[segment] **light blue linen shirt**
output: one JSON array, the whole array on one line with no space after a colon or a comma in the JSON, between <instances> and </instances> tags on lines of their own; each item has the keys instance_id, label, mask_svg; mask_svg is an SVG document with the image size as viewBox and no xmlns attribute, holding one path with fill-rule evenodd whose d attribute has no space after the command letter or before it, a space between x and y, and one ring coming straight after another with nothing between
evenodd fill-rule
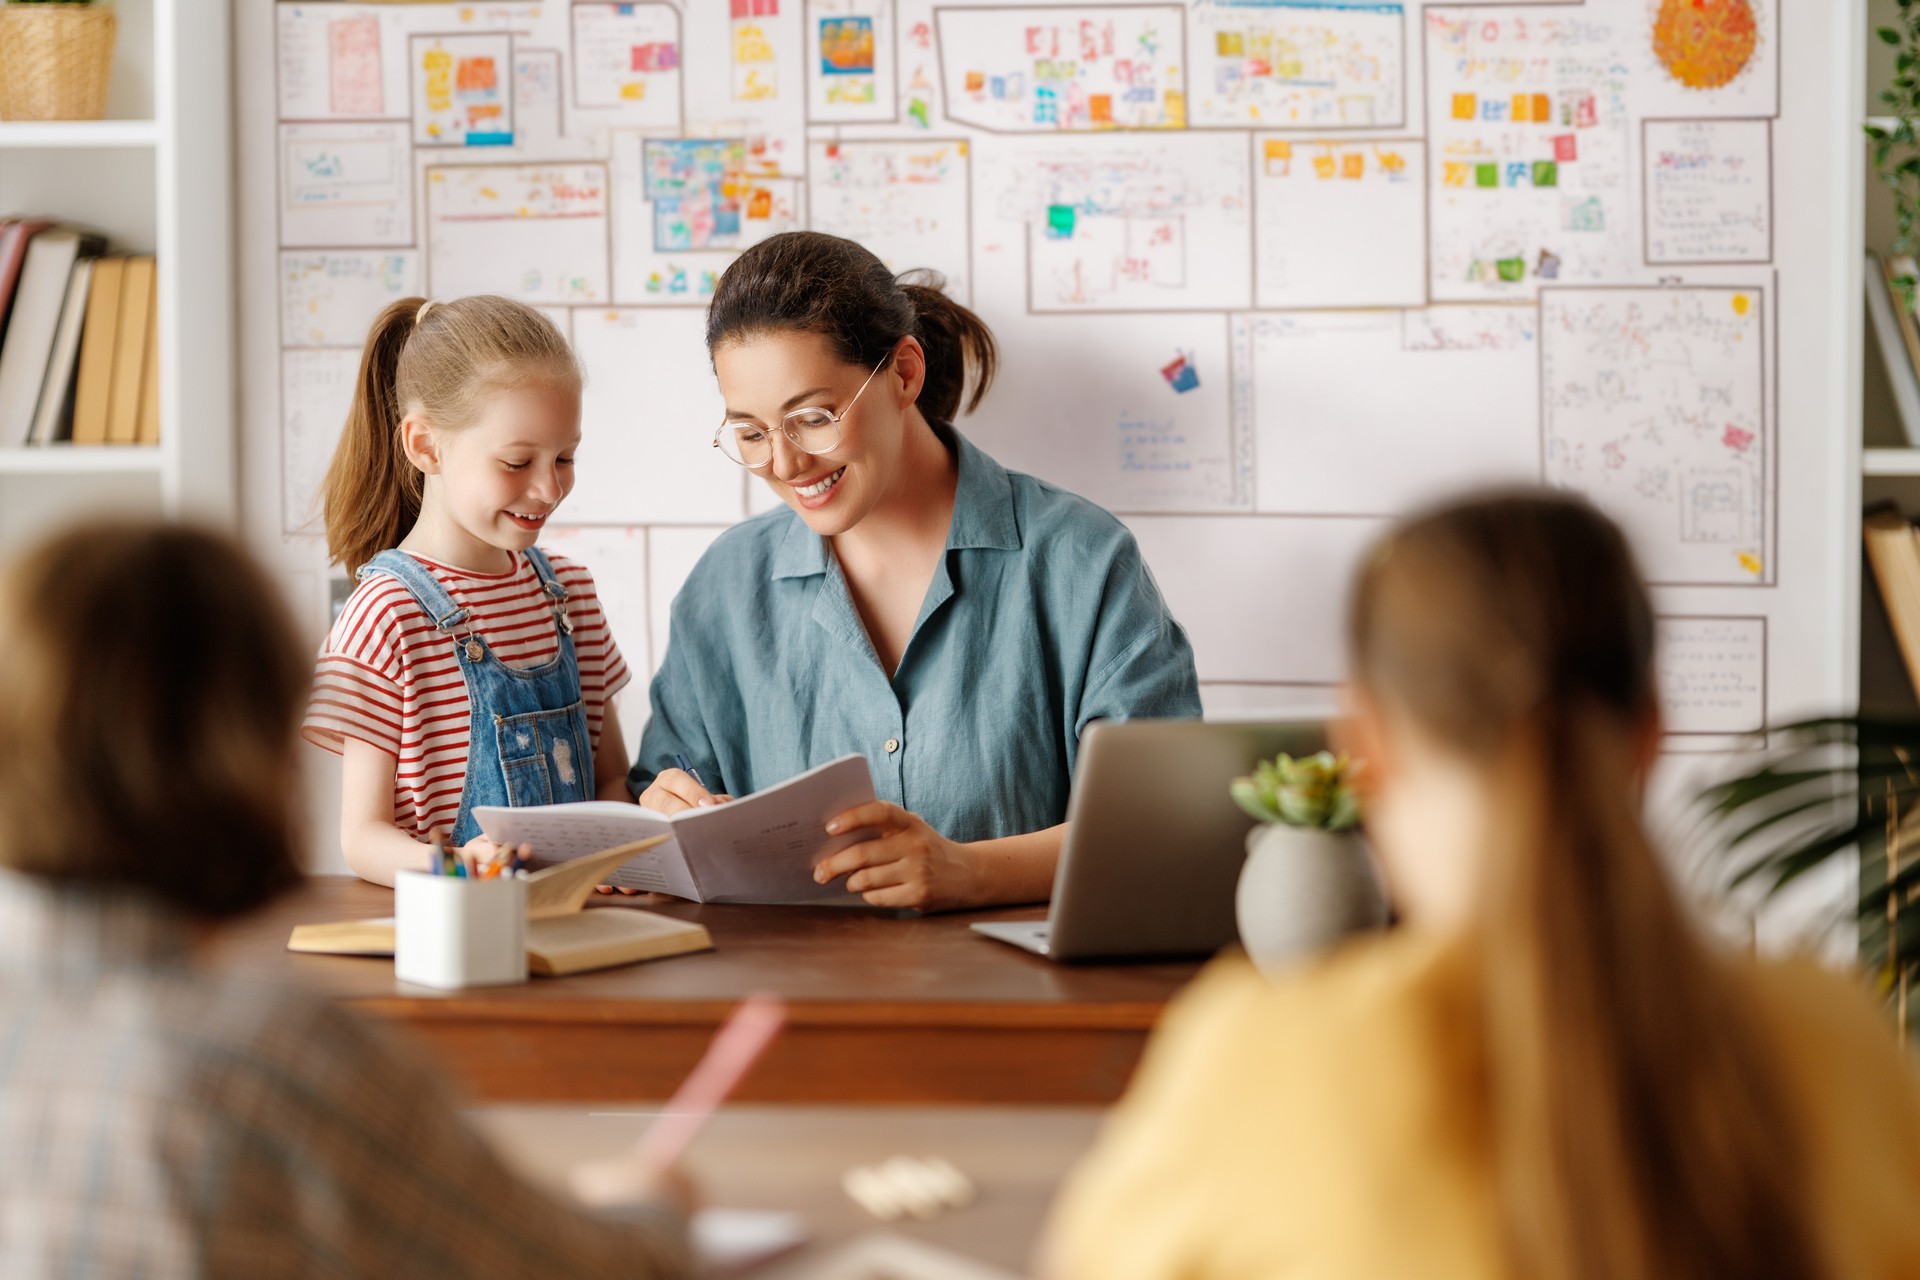
<instances>
[{"instance_id":1,"label":"light blue linen shirt","mask_svg":"<svg viewBox=\"0 0 1920 1280\"><path fill-rule=\"evenodd\" d=\"M731 527L710 547L673 603L668 652L651 689L651 714L629 782L636 796L683 752L711 791L745 795L847 753L867 756L878 796L916 813L948 838L965 842L1032 832L1063 822L1080 733L1095 719L1197 717L1201 712L1193 654L1184 631L1172 618L1131 534L1115 517L1087 500L1003 467L950 428L936 428L957 456L958 478L949 536L897 672L888 679L827 543L786 506Z\"/></svg>"}]
</instances>

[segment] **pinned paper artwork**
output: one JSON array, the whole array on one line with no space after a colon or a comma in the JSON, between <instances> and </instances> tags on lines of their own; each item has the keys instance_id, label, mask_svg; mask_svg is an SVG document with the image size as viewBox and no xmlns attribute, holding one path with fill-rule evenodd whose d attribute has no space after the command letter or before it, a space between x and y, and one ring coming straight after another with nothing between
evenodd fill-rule
<instances>
[{"instance_id":1,"label":"pinned paper artwork","mask_svg":"<svg viewBox=\"0 0 1920 1280\"><path fill-rule=\"evenodd\" d=\"M822 74L827 75L871 75L875 70L873 21L867 15L823 18L819 25L819 49Z\"/></svg>"},{"instance_id":2,"label":"pinned paper artwork","mask_svg":"<svg viewBox=\"0 0 1920 1280\"><path fill-rule=\"evenodd\" d=\"M1717 89L1732 82L1752 61L1760 38L1752 0L1662 0L1652 28L1652 45L1657 60L1680 85L1697 90Z\"/></svg>"},{"instance_id":3,"label":"pinned paper artwork","mask_svg":"<svg viewBox=\"0 0 1920 1280\"><path fill-rule=\"evenodd\" d=\"M1200 385L1197 371L1188 353L1182 352L1177 355L1173 361L1162 367L1161 374L1175 393L1185 393L1193 390Z\"/></svg>"},{"instance_id":4,"label":"pinned paper artwork","mask_svg":"<svg viewBox=\"0 0 1920 1280\"><path fill-rule=\"evenodd\" d=\"M474 146L512 146L514 139L514 58L511 35L477 34L414 37L410 44L410 72L412 79L413 142L418 146L443 147Z\"/></svg>"}]
</instances>

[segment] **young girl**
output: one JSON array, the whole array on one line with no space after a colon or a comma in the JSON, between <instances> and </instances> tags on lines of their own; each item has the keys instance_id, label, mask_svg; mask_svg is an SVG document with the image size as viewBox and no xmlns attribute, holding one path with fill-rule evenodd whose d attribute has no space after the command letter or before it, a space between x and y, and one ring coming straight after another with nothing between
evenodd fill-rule
<instances>
[{"instance_id":1,"label":"young girl","mask_svg":"<svg viewBox=\"0 0 1920 1280\"><path fill-rule=\"evenodd\" d=\"M626 753L612 699L630 678L584 569L534 547L538 534L572 488L579 433L581 373L564 339L546 318L521 303L492 295L439 303L413 297L390 304L375 321L363 355L352 408L326 479L324 505L330 555L361 579L323 645L304 733L309 740L343 755L342 850L349 865L365 879L390 885L399 868L424 867L436 831L469 853L492 854L471 813L477 805L530 805L604 798L625 799Z\"/></svg>"}]
</instances>

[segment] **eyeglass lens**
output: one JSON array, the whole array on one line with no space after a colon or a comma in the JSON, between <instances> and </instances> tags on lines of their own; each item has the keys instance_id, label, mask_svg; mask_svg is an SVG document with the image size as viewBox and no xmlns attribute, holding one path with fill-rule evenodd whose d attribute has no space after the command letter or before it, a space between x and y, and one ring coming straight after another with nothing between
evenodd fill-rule
<instances>
[{"instance_id":1,"label":"eyeglass lens","mask_svg":"<svg viewBox=\"0 0 1920 1280\"><path fill-rule=\"evenodd\" d=\"M813 454L831 451L839 442L839 426L832 414L820 409L802 409L783 418L781 426L790 441L803 451ZM721 448L734 460L750 467L766 466L773 458L773 432L756 424L741 423L723 427L720 437Z\"/></svg>"}]
</instances>

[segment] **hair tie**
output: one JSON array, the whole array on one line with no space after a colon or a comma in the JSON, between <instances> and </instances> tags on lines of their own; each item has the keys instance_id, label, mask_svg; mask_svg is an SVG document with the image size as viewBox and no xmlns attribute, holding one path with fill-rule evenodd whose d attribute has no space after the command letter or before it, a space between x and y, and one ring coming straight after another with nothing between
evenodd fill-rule
<instances>
[{"instance_id":1,"label":"hair tie","mask_svg":"<svg viewBox=\"0 0 1920 1280\"><path fill-rule=\"evenodd\" d=\"M434 300L428 299L422 303L414 318L414 324L416 328L420 325L429 312L436 304Z\"/></svg>"}]
</instances>

